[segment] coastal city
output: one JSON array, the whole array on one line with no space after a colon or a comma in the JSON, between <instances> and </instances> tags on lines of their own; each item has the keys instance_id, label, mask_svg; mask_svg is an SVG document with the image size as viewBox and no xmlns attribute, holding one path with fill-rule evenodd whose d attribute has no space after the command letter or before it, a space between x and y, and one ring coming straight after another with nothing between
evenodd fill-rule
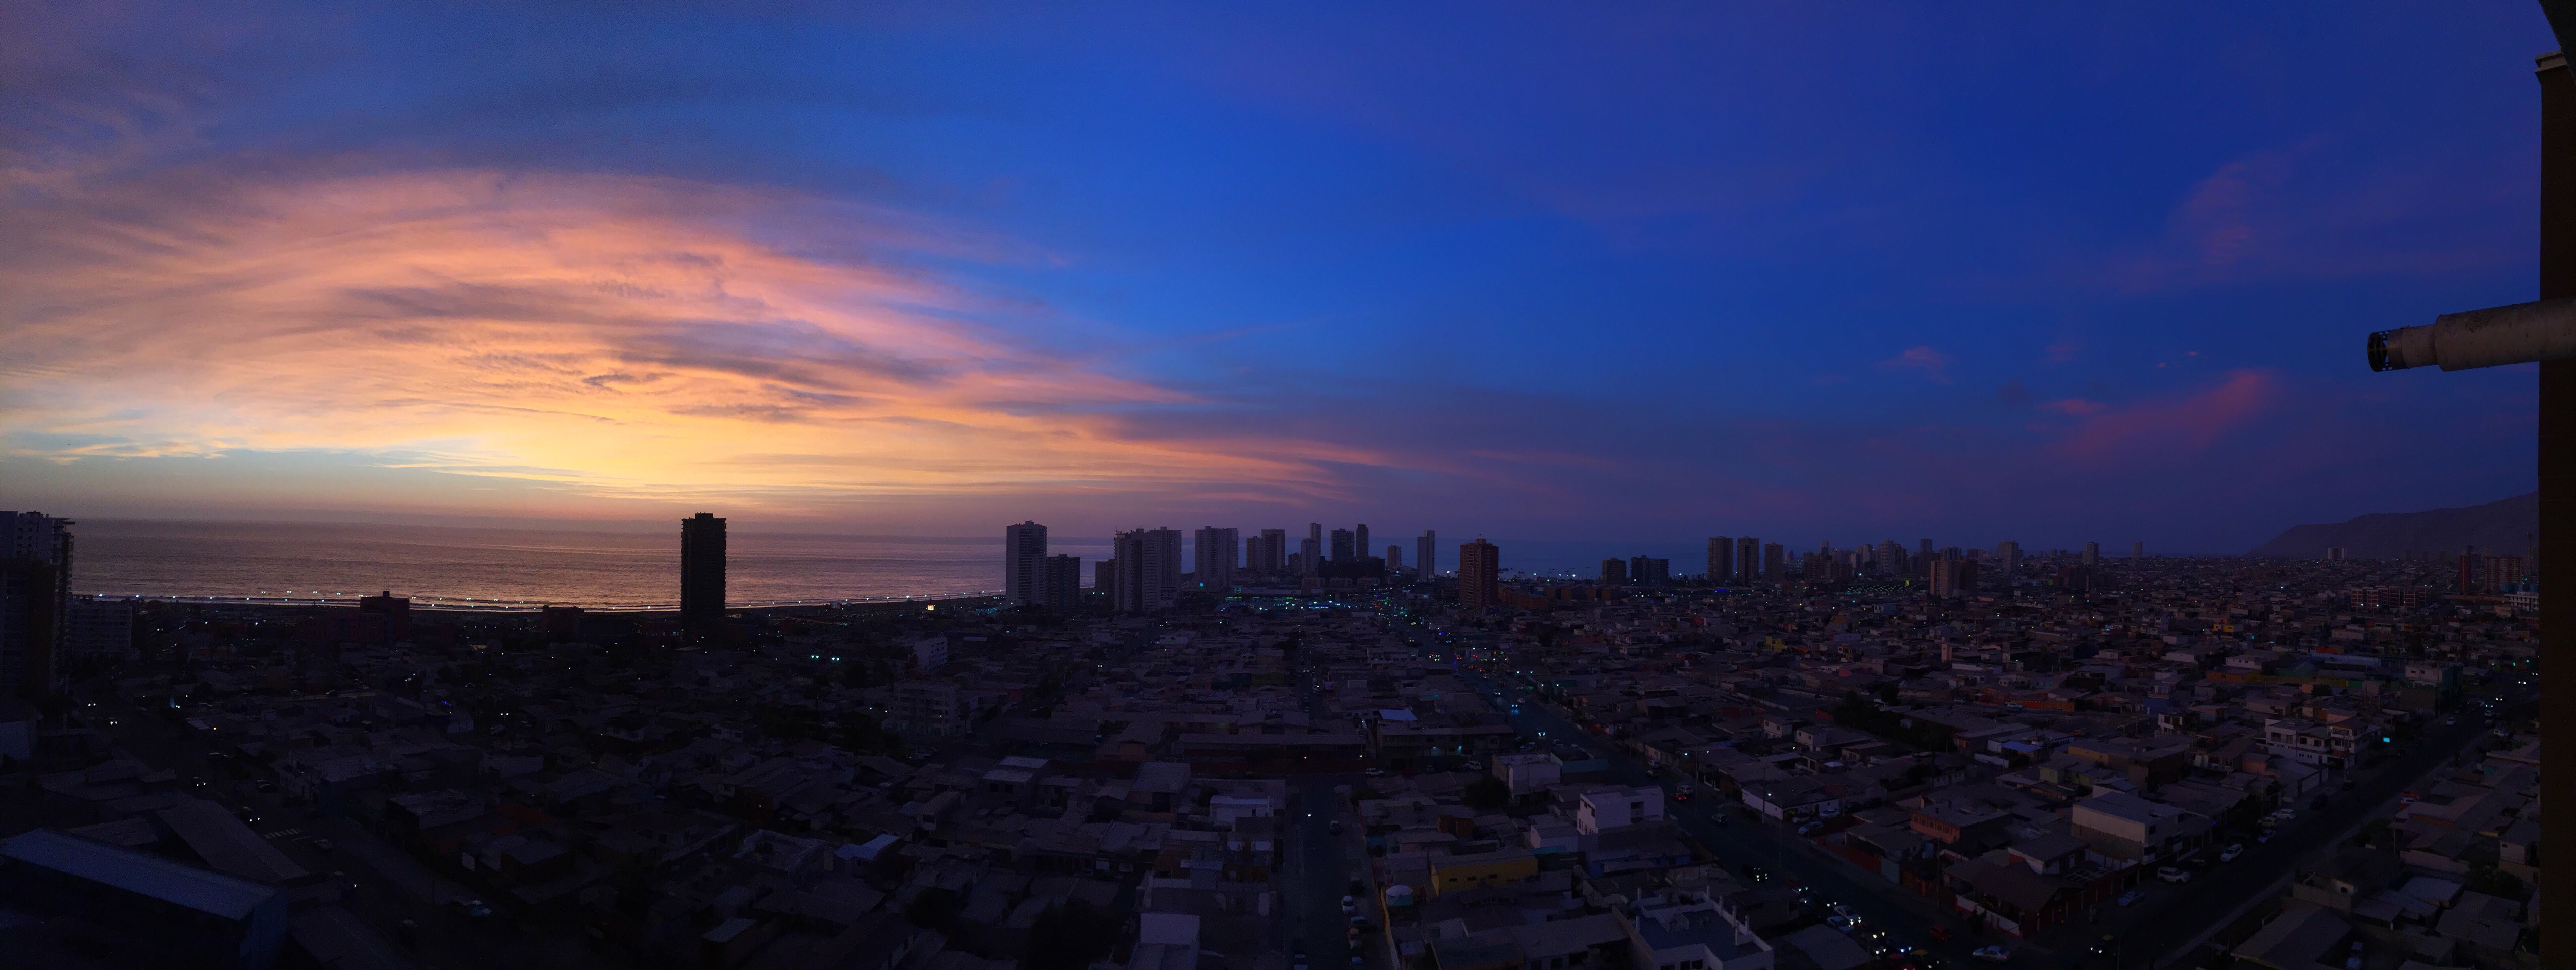
<instances>
[{"instance_id":1,"label":"coastal city","mask_svg":"<svg viewBox=\"0 0 2576 970\"><path fill-rule=\"evenodd\" d=\"M1508 544L1424 534L1372 547L1367 527L1120 532L1105 562L1054 554L1038 522L1004 527L993 594L752 608L726 596L727 520L705 513L680 523L674 609L432 608L396 591L316 604L78 595L77 523L11 512L0 594L0 964L57 967L682 967L718 970L1962 970L1973 967L2417 970L2536 967L2538 854L2537 601L2526 557L2453 548L2388 556L2204 557L1899 542L1793 550L1745 536L1710 536L1706 563L1616 557L1585 578L1516 576Z\"/></svg>"}]
</instances>

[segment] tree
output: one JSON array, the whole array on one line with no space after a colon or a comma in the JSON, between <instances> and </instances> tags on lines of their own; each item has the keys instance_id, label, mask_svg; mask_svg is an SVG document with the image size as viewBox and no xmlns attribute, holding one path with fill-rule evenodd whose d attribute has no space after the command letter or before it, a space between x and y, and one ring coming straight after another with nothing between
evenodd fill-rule
<instances>
[{"instance_id":1,"label":"tree","mask_svg":"<svg viewBox=\"0 0 2576 970\"><path fill-rule=\"evenodd\" d=\"M1485 775L1466 785L1462 791L1463 800L1469 807L1484 810L1493 810L1507 806L1512 798L1509 787L1500 779L1491 775Z\"/></svg>"},{"instance_id":2,"label":"tree","mask_svg":"<svg viewBox=\"0 0 2576 970\"><path fill-rule=\"evenodd\" d=\"M1081 900L1070 900L1041 914L1031 926L1022 965L1030 970L1079 970L1108 955L1120 938L1119 920Z\"/></svg>"}]
</instances>

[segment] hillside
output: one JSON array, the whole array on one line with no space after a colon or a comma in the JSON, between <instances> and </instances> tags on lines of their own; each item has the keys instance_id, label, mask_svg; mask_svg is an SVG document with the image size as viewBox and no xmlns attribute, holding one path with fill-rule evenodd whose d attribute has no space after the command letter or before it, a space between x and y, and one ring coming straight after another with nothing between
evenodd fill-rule
<instances>
[{"instance_id":1,"label":"hillside","mask_svg":"<svg viewBox=\"0 0 2576 970\"><path fill-rule=\"evenodd\" d=\"M2511 555L2525 555L2537 526L2538 498L2535 492L2476 506L2405 513L2379 513L2360 516L2342 523L2294 526L2248 553L2253 557L2319 558L2328 547L2342 546L2353 558L2394 558L2407 551L2458 551L2472 544L2483 552Z\"/></svg>"}]
</instances>

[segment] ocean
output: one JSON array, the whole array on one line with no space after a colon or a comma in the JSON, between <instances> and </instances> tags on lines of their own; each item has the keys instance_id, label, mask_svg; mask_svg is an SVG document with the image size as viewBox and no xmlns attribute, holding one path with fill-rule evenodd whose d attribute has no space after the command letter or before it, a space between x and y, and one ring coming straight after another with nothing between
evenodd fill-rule
<instances>
[{"instance_id":1,"label":"ocean","mask_svg":"<svg viewBox=\"0 0 2576 970\"><path fill-rule=\"evenodd\" d=\"M674 606L678 596L678 531L602 531L369 524L149 521L82 518L75 527L74 589L88 593L169 597L345 598L387 591L432 603L559 605L627 609ZM966 594L999 590L1002 584L1002 537L902 537L749 531L737 523L728 536L728 600L741 604ZM1703 572L1705 543L1498 540L1505 568L1520 575L1594 577L1602 558L1640 554L1668 557L1675 575ZM1086 567L1109 554L1108 538L1051 537L1050 552L1080 556ZM1459 537L1441 538L1441 571L1454 571ZM1412 537L1389 537L1411 556ZM1195 551L1184 550L1185 570Z\"/></svg>"},{"instance_id":2,"label":"ocean","mask_svg":"<svg viewBox=\"0 0 2576 970\"><path fill-rule=\"evenodd\" d=\"M337 598L389 591L427 601L575 605L594 608L668 607L678 600L678 527L660 533L366 524L250 523L80 519L75 527L74 589L108 595ZM944 595L997 590L1003 584L999 530L991 538L854 536L733 531L728 536L728 599L740 603ZM1076 539L1051 542L1051 551L1095 560L1108 554L1108 541Z\"/></svg>"}]
</instances>

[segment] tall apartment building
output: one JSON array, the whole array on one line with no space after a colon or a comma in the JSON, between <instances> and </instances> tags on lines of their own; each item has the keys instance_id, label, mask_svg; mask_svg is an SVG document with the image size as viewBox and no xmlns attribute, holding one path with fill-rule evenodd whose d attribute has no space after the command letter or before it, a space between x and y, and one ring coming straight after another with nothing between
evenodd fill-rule
<instances>
[{"instance_id":1,"label":"tall apartment building","mask_svg":"<svg viewBox=\"0 0 2576 970\"><path fill-rule=\"evenodd\" d=\"M1115 599L1118 612L1138 613L1164 611L1176 605L1180 591L1181 559L1181 534L1176 530L1157 528L1118 533L1113 542L1114 558L1117 563Z\"/></svg>"},{"instance_id":2,"label":"tall apartment building","mask_svg":"<svg viewBox=\"0 0 2576 970\"><path fill-rule=\"evenodd\" d=\"M693 636L709 635L723 621L726 590L726 520L701 511L691 518L682 520L680 617L683 628Z\"/></svg>"},{"instance_id":3,"label":"tall apartment building","mask_svg":"<svg viewBox=\"0 0 2576 970\"><path fill-rule=\"evenodd\" d=\"M1998 543L1995 554L2000 572L1996 580L2000 585L2009 586L2020 574L2023 562L2023 553L2017 541L2008 540Z\"/></svg>"},{"instance_id":4,"label":"tall apartment building","mask_svg":"<svg viewBox=\"0 0 2576 970\"><path fill-rule=\"evenodd\" d=\"M68 634L71 599L69 588L73 562L72 521L35 512L0 512L0 605L0 696L40 697L61 688L61 657Z\"/></svg>"},{"instance_id":5,"label":"tall apartment building","mask_svg":"<svg viewBox=\"0 0 2576 970\"><path fill-rule=\"evenodd\" d=\"M1616 558L1608 558L1601 561L1599 580L1604 585L1626 585L1629 581L1627 562Z\"/></svg>"},{"instance_id":6,"label":"tall apartment building","mask_svg":"<svg viewBox=\"0 0 2576 970\"><path fill-rule=\"evenodd\" d=\"M1436 535L1433 530L1427 530L1416 538L1415 553L1415 566L1420 576L1427 580L1437 574Z\"/></svg>"},{"instance_id":7,"label":"tall apartment building","mask_svg":"<svg viewBox=\"0 0 2576 970\"><path fill-rule=\"evenodd\" d=\"M1773 542L1763 544L1763 580L1777 582L1785 578L1786 566L1785 548L1781 543Z\"/></svg>"},{"instance_id":8,"label":"tall apartment building","mask_svg":"<svg viewBox=\"0 0 2576 970\"><path fill-rule=\"evenodd\" d=\"M1254 571L1266 576L1280 576L1286 573L1287 544L1285 531L1278 529L1263 529L1260 534L1263 545L1260 557L1249 564Z\"/></svg>"},{"instance_id":9,"label":"tall apartment building","mask_svg":"<svg viewBox=\"0 0 2576 970\"><path fill-rule=\"evenodd\" d=\"M1404 569L1403 551L1401 545L1390 545L1386 547L1385 560L1385 567L1390 576L1394 573Z\"/></svg>"},{"instance_id":10,"label":"tall apartment building","mask_svg":"<svg viewBox=\"0 0 2576 970\"><path fill-rule=\"evenodd\" d=\"M1365 558L1371 550L1369 528L1364 522L1354 526L1354 536L1355 558Z\"/></svg>"},{"instance_id":11,"label":"tall apartment building","mask_svg":"<svg viewBox=\"0 0 2576 970\"><path fill-rule=\"evenodd\" d=\"M2133 541L2132 552L2131 556L2132 560L2143 560L2143 540Z\"/></svg>"},{"instance_id":12,"label":"tall apartment building","mask_svg":"<svg viewBox=\"0 0 2576 970\"><path fill-rule=\"evenodd\" d=\"M1630 582L1641 584L1660 584L1670 582L1670 564L1668 559L1641 556L1632 556L1627 562L1627 574Z\"/></svg>"},{"instance_id":13,"label":"tall apartment building","mask_svg":"<svg viewBox=\"0 0 2576 970\"><path fill-rule=\"evenodd\" d=\"M1006 526L1004 556L1005 602L1017 606L1045 606L1045 571L1048 552L1048 528L1029 520L1021 524Z\"/></svg>"},{"instance_id":14,"label":"tall apartment building","mask_svg":"<svg viewBox=\"0 0 2576 970\"><path fill-rule=\"evenodd\" d=\"M1458 571L1461 607L1479 610L1499 606L1499 548L1481 537L1460 547Z\"/></svg>"},{"instance_id":15,"label":"tall apartment building","mask_svg":"<svg viewBox=\"0 0 2576 970\"><path fill-rule=\"evenodd\" d=\"M1974 589L1977 581L1978 562L1961 558L1943 557L1933 560L1930 580L1931 594L1936 597L1947 598L1964 595Z\"/></svg>"},{"instance_id":16,"label":"tall apartment building","mask_svg":"<svg viewBox=\"0 0 2576 970\"><path fill-rule=\"evenodd\" d=\"M1353 531L1342 529L1335 529L1330 532L1330 550L1328 556L1330 562L1347 562L1357 557Z\"/></svg>"},{"instance_id":17,"label":"tall apartment building","mask_svg":"<svg viewBox=\"0 0 2576 970\"><path fill-rule=\"evenodd\" d=\"M1878 548L1878 556L1877 571L1881 576L1896 576L1908 574L1905 550L1901 544L1892 539L1882 541Z\"/></svg>"},{"instance_id":18,"label":"tall apartment building","mask_svg":"<svg viewBox=\"0 0 2576 970\"><path fill-rule=\"evenodd\" d=\"M1712 583L1726 583L1734 573L1735 546L1733 537L1718 536L1708 539L1707 558L1707 579Z\"/></svg>"},{"instance_id":19,"label":"tall apartment building","mask_svg":"<svg viewBox=\"0 0 2576 970\"><path fill-rule=\"evenodd\" d=\"M2099 563L2099 542L2088 541L2084 545L2081 558L2081 565L2088 568L2096 567Z\"/></svg>"},{"instance_id":20,"label":"tall apartment building","mask_svg":"<svg viewBox=\"0 0 2576 970\"><path fill-rule=\"evenodd\" d=\"M1058 554L1047 557L1045 564L1042 602L1048 608L1059 613L1071 612L1080 607L1082 600L1081 577L1081 560L1078 556Z\"/></svg>"},{"instance_id":21,"label":"tall apartment building","mask_svg":"<svg viewBox=\"0 0 2576 970\"><path fill-rule=\"evenodd\" d=\"M70 596L66 619L66 632L62 648L62 657L83 657L119 660L126 658L133 648L133 630L136 613L134 600L83 595Z\"/></svg>"},{"instance_id":22,"label":"tall apartment building","mask_svg":"<svg viewBox=\"0 0 2576 970\"><path fill-rule=\"evenodd\" d=\"M1307 536L1301 541L1299 552L1299 572L1305 576L1316 576L1320 574L1323 555L1323 533L1320 523L1310 523Z\"/></svg>"},{"instance_id":23,"label":"tall apartment building","mask_svg":"<svg viewBox=\"0 0 2576 970\"><path fill-rule=\"evenodd\" d=\"M1231 589L1235 581L1236 563L1235 559L1239 530L1231 528L1202 527L1195 535L1194 572L1201 588L1219 590Z\"/></svg>"},{"instance_id":24,"label":"tall apartment building","mask_svg":"<svg viewBox=\"0 0 2576 970\"><path fill-rule=\"evenodd\" d=\"M1733 579L1743 583L1750 583L1759 579L1762 543L1755 537L1745 536L1737 539L1736 558L1736 573Z\"/></svg>"}]
</instances>

